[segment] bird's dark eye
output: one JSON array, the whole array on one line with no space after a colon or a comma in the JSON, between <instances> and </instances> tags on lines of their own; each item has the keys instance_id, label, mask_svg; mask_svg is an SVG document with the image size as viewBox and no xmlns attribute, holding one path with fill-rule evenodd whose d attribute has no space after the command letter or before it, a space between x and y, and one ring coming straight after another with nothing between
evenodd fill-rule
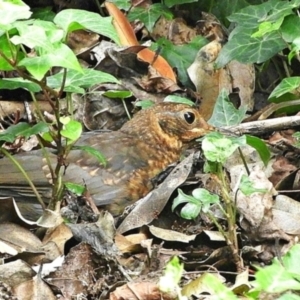
<instances>
[{"instance_id":1,"label":"bird's dark eye","mask_svg":"<svg viewBox=\"0 0 300 300\"><path fill-rule=\"evenodd\" d=\"M186 112L185 114L184 112L184 117L186 121L188 124L192 124L194 122L195 118L195 117L194 113L190 112Z\"/></svg>"}]
</instances>

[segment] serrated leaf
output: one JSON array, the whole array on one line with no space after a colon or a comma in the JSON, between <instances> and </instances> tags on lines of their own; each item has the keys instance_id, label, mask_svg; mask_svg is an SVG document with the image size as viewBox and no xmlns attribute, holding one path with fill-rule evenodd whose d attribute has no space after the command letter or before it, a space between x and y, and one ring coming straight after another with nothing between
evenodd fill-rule
<instances>
[{"instance_id":1,"label":"serrated leaf","mask_svg":"<svg viewBox=\"0 0 300 300\"><path fill-rule=\"evenodd\" d=\"M300 77L294 76L296 77L292 77L284 78L280 83L272 92L269 97L269 99L272 98L276 97L276 98L281 96L285 94L290 92L294 92L295 90L299 89L300 83Z\"/></svg>"},{"instance_id":2,"label":"serrated leaf","mask_svg":"<svg viewBox=\"0 0 300 300\"><path fill-rule=\"evenodd\" d=\"M84 145L86 146L73 146L72 149L77 150L82 150L95 157L98 159L99 163L103 165L104 166L106 166L107 162L106 159L101 152L92 147L88 146Z\"/></svg>"},{"instance_id":3,"label":"serrated leaf","mask_svg":"<svg viewBox=\"0 0 300 300\"><path fill-rule=\"evenodd\" d=\"M76 30L85 28L99 34L109 38L118 44L120 44L118 36L114 27L112 24L112 17L103 17L96 13L90 12L84 10L74 9L65 9L57 14L54 19L54 23L55 23L65 30L66 33Z\"/></svg>"},{"instance_id":4,"label":"serrated leaf","mask_svg":"<svg viewBox=\"0 0 300 300\"><path fill-rule=\"evenodd\" d=\"M267 165L270 159L271 155L270 151L266 145L264 141L259 138L253 136L247 135L246 134L246 138L247 144L254 148L258 153L265 166Z\"/></svg>"},{"instance_id":5,"label":"serrated leaf","mask_svg":"<svg viewBox=\"0 0 300 300\"><path fill-rule=\"evenodd\" d=\"M170 102L184 104L191 106L193 106L195 103L192 101L186 98L174 95L169 95L162 101L165 102Z\"/></svg>"},{"instance_id":6,"label":"serrated leaf","mask_svg":"<svg viewBox=\"0 0 300 300\"><path fill-rule=\"evenodd\" d=\"M14 22L18 20L24 19L28 19L31 16L32 12L30 12L30 7L20 0L9 1L5 0L0 0L0 25L10 25Z\"/></svg>"},{"instance_id":7,"label":"serrated leaf","mask_svg":"<svg viewBox=\"0 0 300 300\"><path fill-rule=\"evenodd\" d=\"M240 124L245 117L247 109L246 107L242 107L238 109L237 110L231 102L228 96L228 93L224 88L220 93L218 97L211 117L208 122L210 124L216 127L220 127L230 125L235 125Z\"/></svg>"},{"instance_id":8,"label":"serrated leaf","mask_svg":"<svg viewBox=\"0 0 300 300\"><path fill-rule=\"evenodd\" d=\"M75 90L79 91L79 88L87 88L93 85L98 83L98 84L107 82L116 83L120 83L115 77L107 73L91 69L83 69L82 73L75 70L69 70L67 73L64 91L68 92L72 92ZM60 88L62 83L63 77L63 73L58 73L57 75L51 76L47 78L47 85L52 88ZM83 92L85 90L80 90Z\"/></svg>"},{"instance_id":9,"label":"serrated leaf","mask_svg":"<svg viewBox=\"0 0 300 300\"><path fill-rule=\"evenodd\" d=\"M129 21L132 21L139 20L146 26L147 30L152 31L153 28L157 20L162 16L167 19L171 19L173 15L169 9L164 5L163 4L155 3L157 4L153 4L146 7L134 7L130 12L128 16Z\"/></svg>"}]
</instances>

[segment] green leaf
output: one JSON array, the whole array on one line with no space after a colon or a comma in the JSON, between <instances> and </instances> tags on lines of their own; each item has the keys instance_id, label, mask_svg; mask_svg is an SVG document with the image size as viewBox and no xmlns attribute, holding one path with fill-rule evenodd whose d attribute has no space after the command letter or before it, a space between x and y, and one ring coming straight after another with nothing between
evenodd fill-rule
<instances>
[{"instance_id":1,"label":"green leaf","mask_svg":"<svg viewBox=\"0 0 300 300\"><path fill-rule=\"evenodd\" d=\"M293 41L291 46L291 50L289 54L288 55L288 61L290 65L292 60L292 59L299 54L300 50L300 37L299 37L294 40Z\"/></svg>"},{"instance_id":2,"label":"green leaf","mask_svg":"<svg viewBox=\"0 0 300 300\"><path fill-rule=\"evenodd\" d=\"M137 107L142 107L140 108L144 109L148 108L154 105L155 103L151 100L142 100L135 103L136 108Z\"/></svg>"},{"instance_id":3,"label":"green leaf","mask_svg":"<svg viewBox=\"0 0 300 300\"><path fill-rule=\"evenodd\" d=\"M206 158L210 161L219 163L224 164L226 160L230 157L237 148L246 144L246 136L236 137L226 137L219 133L214 132L206 135L202 141L202 149Z\"/></svg>"},{"instance_id":4,"label":"green leaf","mask_svg":"<svg viewBox=\"0 0 300 300\"><path fill-rule=\"evenodd\" d=\"M178 257L174 256L167 264L164 273L164 275L160 277L159 284L159 289L164 292L173 292L176 287L177 287L183 273L183 264L180 264Z\"/></svg>"},{"instance_id":5,"label":"green leaf","mask_svg":"<svg viewBox=\"0 0 300 300\"><path fill-rule=\"evenodd\" d=\"M290 273L298 280L300 279L300 275L299 268L297 268L297 262L299 261L300 253L300 244L296 244L285 254L282 260L283 262L283 264L287 271Z\"/></svg>"},{"instance_id":6,"label":"green leaf","mask_svg":"<svg viewBox=\"0 0 300 300\"><path fill-rule=\"evenodd\" d=\"M199 215L201 210L201 205L196 204L192 203L188 203L182 207L182 208L180 212L180 216L185 219L188 220L192 220L196 219Z\"/></svg>"},{"instance_id":7,"label":"green leaf","mask_svg":"<svg viewBox=\"0 0 300 300\"><path fill-rule=\"evenodd\" d=\"M40 133L49 131L49 127L47 123L41 122L38 123L33 126L32 126L27 123L22 123L22 122L15 125L12 125L7 129L3 132L0 133L0 140L12 143L18 137L23 137L27 139L28 138L33 135L39 134Z\"/></svg>"},{"instance_id":8,"label":"green leaf","mask_svg":"<svg viewBox=\"0 0 300 300\"><path fill-rule=\"evenodd\" d=\"M203 290L208 292L211 296L211 298L221 300L221 299L232 300L238 300L238 297L215 276L209 273L205 273L202 277Z\"/></svg>"},{"instance_id":9,"label":"green leaf","mask_svg":"<svg viewBox=\"0 0 300 300\"><path fill-rule=\"evenodd\" d=\"M23 22L18 22L16 25L17 31L18 29L19 35L14 36L10 39L13 44L18 45L22 44L26 46L31 49L35 48L36 47L40 47L51 50L50 49L50 45L51 45L47 39L46 33L44 29L40 26L33 25L29 25Z\"/></svg>"},{"instance_id":10,"label":"green leaf","mask_svg":"<svg viewBox=\"0 0 300 300\"><path fill-rule=\"evenodd\" d=\"M284 20L284 17L279 18L277 21L273 23L268 21L266 21L260 24L259 25L258 31L257 31L250 36L253 38L258 37L262 37L266 34L270 32L279 30Z\"/></svg>"},{"instance_id":11,"label":"green leaf","mask_svg":"<svg viewBox=\"0 0 300 300\"><path fill-rule=\"evenodd\" d=\"M82 185L69 182L65 182L64 184L67 189L68 190L77 195L78 196L82 196L86 189L86 187Z\"/></svg>"},{"instance_id":12,"label":"green leaf","mask_svg":"<svg viewBox=\"0 0 300 300\"><path fill-rule=\"evenodd\" d=\"M53 12L52 7L48 6L50 7L46 7L34 8L32 10L33 12L32 17L33 19L37 19L46 21L50 21L52 22L56 14Z\"/></svg>"},{"instance_id":13,"label":"green leaf","mask_svg":"<svg viewBox=\"0 0 300 300\"><path fill-rule=\"evenodd\" d=\"M191 106L193 106L195 103L192 101L186 98L174 95L169 95L162 101L164 102L168 102L184 104Z\"/></svg>"},{"instance_id":14,"label":"green leaf","mask_svg":"<svg viewBox=\"0 0 300 300\"><path fill-rule=\"evenodd\" d=\"M199 1L197 0L164 0L164 4L168 7L169 7L169 8L174 6L177 5L181 5L187 3L191 3Z\"/></svg>"},{"instance_id":15,"label":"green leaf","mask_svg":"<svg viewBox=\"0 0 300 300\"><path fill-rule=\"evenodd\" d=\"M87 88L93 85L107 82L116 83L120 83L115 77L107 73L91 69L83 69L82 73L75 70L68 70L66 78L64 92L74 92L79 90L81 94L84 93L84 90L78 88ZM60 88L62 83L63 77L63 73L58 73L57 75L51 76L47 78L47 85L52 88Z\"/></svg>"},{"instance_id":16,"label":"green leaf","mask_svg":"<svg viewBox=\"0 0 300 300\"><path fill-rule=\"evenodd\" d=\"M201 206L201 202L198 201L200 200L196 200L193 196L190 196L186 194L180 189L178 187L178 195L174 200L172 206L172 211L174 211L177 206L184 203L192 203L196 205L199 204L200 208Z\"/></svg>"},{"instance_id":17,"label":"green leaf","mask_svg":"<svg viewBox=\"0 0 300 300\"><path fill-rule=\"evenodd\" d=\"M272 98L276 97L276 98L281 96L289 92L293 92L298 89L299 89L300 81L300 77L295 77L297 76L293 77L284 78L280 83L272 92L269 97L269 99Z\"/></svg>"},{"instance_id":18,"label":"green leaf","mask_svg":"<svg viewBox=\"0 0 300 300\"><path fill-rule=\"evenodd\" d=\"M244 175L243 175L240 182L239 187L239 188L243 193L244 195L249 196L252 194L257 192L262 193L266 193L267 191L267 189L259 189L254 187L254 185L255 183L250 180L248 176Z\"/></svg>"},{"instance_id":19,"label":"green leaf","mask_svg":"<svg viewBox=\"0 0 300 300\"><path fill-rule=\"evenodd\" d=\"M74 120L70 120L68 121L64 124L64 123L63 118L60 118L60 120L64 125L64 130L61 130L61 135L66 138L70 140L72 142L74 142L78 140L82 133L82 124L79 122Z\"/></svg>"},{"instance_id":20,"label":"green leaf","mask_svg":"<svg viewBox=\"0 0 300 300\"><path fill-rule=\"evenodd\" d=\"M54 22L62 28L63 28L66 34L75 30L76 30L85 28L99 34L109 38L120 45L119 38L113 25L112 24L112 17L101 17L99 14L83 10L73 9L66 9L58 13L54 19Z\"/></svg>"},{"instance_id":21,"label":"green leaf","mask_svg":"<svg viewBox=\"0 0 300 300\"><path fill-rule=\"evenodd\" d=\"M173 45L173 43L164 38L161 38L154 43L152 43L150 48L155 51L158 51L161 56L165 58L172 67L177 69L178 73L178 77L180 81L183 85L191 84L187 71L188 67L193 63L198 52L200 48L207 44L208 42L204 37L200 36L196 36L192 41L187 44L181 45Z\"/></svg>"},{"instance_id":22,"label":"green leaf","mask_svg":"<svg viewBox=\"0 0 300 300\"><path fill-rule=\"evenodd\" d=\"M207 213L208 212L211 205L220 202L219 196L214 194L212 194L207 190L202 188L198 188L193 190L192 194L194 198L199 200L202 204L202 206L201 210L205 213Z\"/></svg>"},{"instance_id":23,"label":"green leaf","mask_svg":"<svg viewBox=\"0 0 300 300\"><path fill-rule=\"evenodd\" d=\"M115 90L110 90L105 92L104 91L103 95L109 98L114 98L112 99L118 98L122 99L127 98L132 96L132 92L131 91L123 90L125 91Z\"/></svg>"},{"instance_id":24,"label":"green leaf","mask_svg":"<svg viewBox=\"0 0 300 300\"><path fill-rule=\"evenodd\" d=\"M283 38L287 43L291 43L294 40L300 36L300 20L299 16L295 15L290 15L285 18L283 23L280 29Z\"/></svg>"},{"instance_id":25,"label":"green leaf","mask_svg":"<svg viewBox=\"0 0 300 300\"><path fill-rule=\"evenodd\" d=\"M5 25L11 25L13 23L18 20L24 19L28 19L31 15L33 13L29 11L30 7L20 0L15 0L11 1L7 0L0 0L0 25L4 25L3 27L5 28ZM7 26L6 28L8 28L11 26Z\"/></svg>"},{"instance_id":26,"label":"green leaf","mask_svg":"<svg viewBox=\"0 0 300 300\"><path fill-rule=\"evenodd\" d=\"M246 136L247 144L254 148L258 153L265 166L267 166L268 163L270 159L271 155L269 148L267 146L264 141L259 138L253 136L247 135Z\"/></svg>"},{"instance_id":27,"label":"green leaf","mask_svg":"<svg viewBox=\"0 0 300 300\"><path fill-rule=\"evenodd\" d=\"M107 162L105 158L102 153L95 149L95 148L88 146L80 146L76 145L78 146L73 146L72 149L77 150L82 150L95 157L98 159L99 163L103 165L104 166L106 166Z\"/></svg>"},{"instance_id":28,"label":"green leaf","mask_svg":"<svg viewBox=\"0 0 300 300\"><path fill-rule=\"evenodd\" d=\"M41 80L48 71L53 67L60 67L67 68L75 70L79 72L83 72L83 71L73 51L69 47L64 44L60 43L56 45L51 53L48 53L39 57L25 58L19 62L18 66L25 66L30 73L38 80Z\"/></svg>"},{"instance_id":29,"label":"green leaf","mask_svg":"<svg viewBox=\"0 0 300 300\"><path fill-rule=\"evenodd\" d=\"M220 93L218 97L211 117L208 122L210 124L216 127L220 127L230 125L236 125L241 123L241 122L244 118L246 114L247 109L246 107L242 107L238 109L237 110L231 102L228 96L228 93L224 88Z\"/></svg>"},{"instance_id":30,"label":"green leaf","mask_svg":"<svg viewBox=\"0 0 300 300\"><path fill-rule=\"evenodd\" d=\"M216 61L216 67L220 68L224 66L232 60L236 60L242 63L261 63L266 61L285 48L287 45L278 32L271 32L261 37L255 38L251 37L253 30L248 28L244 28L239 33L234 35L222 49Z\"/></svg>"},{"instance_id":31,"label":"green leaf","mask_svg":"<svg viewBox=\"0 0 300 300\"><path fill-rule=\"evenodd\" d=\"M27 90L35 93L41 91L41 89L39 85L30 81L19 77L20 78L10 78L0 79L0 89L7 89L11 90L21 88L23 88Z\"/></svg>"},{"instance_id":32,"label":"green leaf","mask_svg":"<svg viewBox=\"0 0 300 300\"><path fill-rule=\"evenodd\" d=\"M5 57L13 62L18 61L24 58L25 55L21 52L17 50L19 49L13 44L9 41L5 35L4 35L0 37L0 40L1 50ZM0 54L0 70L7 71L14 70L14 69Z\"/></svg>"},{"instance_id":33,"label":"green leaf","mask_svg":"<svg viewBox=\"0 0 300 300\"><path fill-rule=\"evenodd\" d=\"M273 261L272 265L268 266L264 268L259 268L255 276L259 289L265 291L269 293L280 293L289 290L300 290L300 282L294 278L293 274L287 271L276 258Z\"/></svg>"},{"instance_id":34,"label":"green leaf","mask_svg":"<svg viewBox=\"0 0 300 300\"><path fill-rule=\"evenodd\" d=\"M134 7L130 12L128 16L127 16L130 22L131 21L140 20L146 26L147 30L152 31L153 28L157 20L162 16L169 20L172 19L173 16L171 12L167 7L162 4L156 3L157 4L153 4L146 7Z\"/></svg>"}]
</instances>

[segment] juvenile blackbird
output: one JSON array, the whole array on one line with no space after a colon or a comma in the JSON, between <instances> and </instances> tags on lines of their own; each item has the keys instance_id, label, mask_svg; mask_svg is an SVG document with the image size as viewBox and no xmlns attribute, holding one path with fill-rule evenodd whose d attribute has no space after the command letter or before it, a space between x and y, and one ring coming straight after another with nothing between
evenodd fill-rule
<instances>
[{"instance_id":1,"label":"juvenile blackbird","mask_svg":"<svg viewBox=\"0 0 300 300\"><path fill-rule=\"evenodd\" d=\"M101 133L97 132L84 133L76 145L89 145L100 151L105 157L108 165L104 168L95 157L82 150L72 150L67 159L63 180L80 184L85 183L97 206L103 207L115 215L121 214L126 206L144 196L153 188L151 180L170 164L178 161L183 150L188 143L194 139L202 136L212 129L194 108L183 104L167 103L161 103L140 111L118 131ZM19 154L15 156L44 198L50 197L51 189L51 178L47 164L39 149L28 153ZM8 159L0 159L0 196L13 196L18 199L24 201L35 198L24 177ZM55 166L56 158L54 153L49 156Z\"/></svg>"}]
</instances>

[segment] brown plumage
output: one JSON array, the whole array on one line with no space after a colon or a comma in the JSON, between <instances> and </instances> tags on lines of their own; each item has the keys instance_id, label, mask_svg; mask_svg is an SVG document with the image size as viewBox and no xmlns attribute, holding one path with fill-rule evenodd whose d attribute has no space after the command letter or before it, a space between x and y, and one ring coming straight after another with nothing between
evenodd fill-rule
<instances>
[{"instance_id":1,"label":"brown plumage","mask_svg":"<svg viewBox=\"0 0 300 300\"><path fill-rule=\"evenodd\" d=\"M92 132L83 134L77 144L93 146L105 156L108 164L105 168L99 164L96 158L81 150L73 150L67 158L67 166L64 176L64 180L79 183L85 183L97 206L101 206L106 208L115 215L120 214L126 206L144 196L153 188L151 180L170 164L178 161L185 146L191 141L212 130L200 115L197 110L186 105L170 103L162 103L139 112L119 130L114 132L98 133ZM35 198L24 178L9 160L5 158L0 160L0 196L8 195L18 197L25 197ZM15 156L20 162L37 187L45 198L49 196L50 178L49 170L39 150ZM52 160L55 164L55 154L51 154Z\"/></svg>"}]
</instances>

